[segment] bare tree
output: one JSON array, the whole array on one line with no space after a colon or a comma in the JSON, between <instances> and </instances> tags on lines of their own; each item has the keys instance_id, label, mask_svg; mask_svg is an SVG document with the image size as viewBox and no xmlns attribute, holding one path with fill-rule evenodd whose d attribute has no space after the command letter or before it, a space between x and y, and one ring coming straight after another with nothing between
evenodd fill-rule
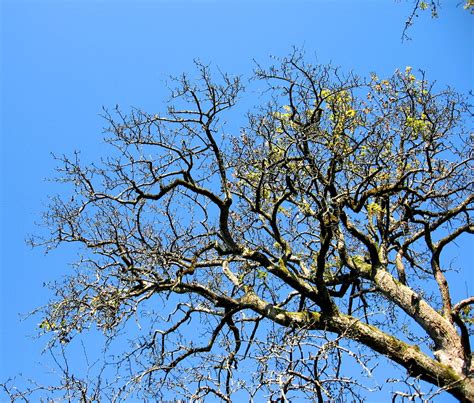
<instances>
[{"instance_id":1,"label":"bare tree","mask_svg":"<svg viewBox=\"0 0 474 403\"><path fill-rule=\"evenodd\" d=\"M365 377L377 374L377 361L383 356L408 373L397 380L407 385L393 395L423 398L446 392L463 401L474 401L474 385L469 337L474 297L452 301L443 252L461 236L473 233L472 141L465 126L470 111L463 97L449 89L437 93L421 71L416 78L409 67L387 79L362 79L329 66L309 66L297 52L270 68L258 68L254 78L267 89L260 96L263 106L249 115L248 124L235 135L226 134L237 127L234 107L242 90L241 79L224 75L213 81L208 67L198 64L199 79L179 78L166 114L150 114L137 109L126 115L119 109L104 114L109 124L111 154L97 164L80 164L79 155L60 158L60 180L70 184L74 193L54 200L45 216L51 235L33 242L53 248L70 242L82 246L76 272L55 287L56 296L45 310L41 328L63 344L95 325L112 340L125 332L132 344L122 346L125 354L110 364L122 369L119 391L157 398L165 396L167 390L195 400L211 396L230 402L234 395L252 399L264 396L274 402L299 397L321 401L345 399L361 400L370 386Z\"/></svg>"}]
</instances>

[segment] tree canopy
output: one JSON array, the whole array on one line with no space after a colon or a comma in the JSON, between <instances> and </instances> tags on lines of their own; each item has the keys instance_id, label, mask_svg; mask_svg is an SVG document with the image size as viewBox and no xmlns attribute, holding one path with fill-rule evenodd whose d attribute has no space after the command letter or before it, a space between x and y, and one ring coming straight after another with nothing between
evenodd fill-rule
<instances>
[{"instance_id":1,"label":"tree canopy","mask_svg":"<svg viewBox=\"0 0 474 403\"><path fill-rule=\"evenodd\" d=\"M213 396L229 402L236 395L251 399L262 395L273 401L304 397L320 401L361 398L363 389L373 387L368 378L385 379L375 365L382 355L409 374L398 379L400 396L428 397L447 392L463 401L474 401L470 340L474 297L452 300L444 253L459 237L474 233L473 212L472 143L466 123L471 113L464 97L449 89L439 91L423 74L408 67L387 78L361 78L333 67L308 64L298 52L268 68L258 67L252 84L264 89L245 124L234 109L244 89L241 78L222 74L214 79L208 66L197 63L199 78L179 77L166 112L106 110L111 153L95 164L82 164L78 155L60 157L59 180L71 186L72 194L55 198L44 217L51 236L32 241L52 249L67 243L79 244L81 257L74 272L63 282L53 285L56 296L44 310L40 328L53 336L52 343L66 344L92 327L100 328L111 341L135 321L140 324L129 335L133 342L112 365L120 374L113 383L67 381L62 386L70 395L107 400L130 395L158 398L169 391L193 399ZM402 386L427 381L414 388Z\"/></svg>"}]
</instances>

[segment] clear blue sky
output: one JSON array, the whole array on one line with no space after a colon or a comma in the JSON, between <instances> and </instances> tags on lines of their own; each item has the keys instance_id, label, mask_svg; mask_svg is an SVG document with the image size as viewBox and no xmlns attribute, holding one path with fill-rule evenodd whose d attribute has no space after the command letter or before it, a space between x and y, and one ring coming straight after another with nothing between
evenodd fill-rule
<instances>
[{"instance_id":1,"label":"clear blue sky","mask_svg":"<svg viewBox=\"0 0 474 403\"><path fill-rule=\"evenodd\" d=\"M252 60L267 62L269 55L285 56L294 45L305 48L308 57L322 63L330 62L361 74L376 71L380 77L408 65L424 70L442 86L449 85L466 93L473 84L473 16L455 5L456 0L446 0L438 20L431 20L428 14L421 16L411 31L412 41L401 43L403 23L410 11L410 2L390 0L354 1L350 0L222 1L175 0L161 1L66 0L49 1L2 0L1 5L1 113L0 174L1 178L0 265L0 381L19 372L34 378L41 369L36 363L43 360L40 353L45 341L32 339L38 319L34 318L20 322L19 313L26 313L47 300L48 291L42 287L43 282L57 278L68 270L67 263L74 260L70 250L61 249L45 256L38 250L32 250L24 243L29 234L39 232L33 223L39 220L48 196L58 191L58 186L44 179L53 176L54 162L49 153L69 153L78 148L92 158L100 153L101 132L104 123L99 116L102 106L111 107L119 103L125 110L134 105L150 112L161 107L166 95L162 83L168 75L192 70L192 59L199 58L231 73L248 75L254 67ZM463 278L457 293L465 297L466 284L472 284L472 278ZM465 248L461 262L474 261L472 249Z\"/></svg>"}]
</instances>

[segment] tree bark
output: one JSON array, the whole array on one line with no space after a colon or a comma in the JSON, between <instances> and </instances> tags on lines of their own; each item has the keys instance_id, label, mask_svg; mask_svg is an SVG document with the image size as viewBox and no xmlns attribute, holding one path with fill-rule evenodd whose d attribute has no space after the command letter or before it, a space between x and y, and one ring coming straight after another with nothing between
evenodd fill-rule
<instances>
[{"instance_id":1,"label":"tree bark","mask_svg":"<svg viewBox=\"0 0 474 403\"><path fill-rule=\"evenodd\" d=\"M361 343L404 367L410 376L417 377L444 389L462 402L474 402L474 379L466 374L457 366L449 365L452 361L448 359L442 362L431 358L420 350L418 346L413 346L387 334L374 326L364 323L353 317L345 314L327 315L309 311L299 312L290 312L266 303L254 293L247 293L245 297L240 300L237 305L245 304L255 311L284 326L294 326L312 329L329 331ZM452 351L448 349L445 354L449 357Z\"/></svg>"}]
</instances>

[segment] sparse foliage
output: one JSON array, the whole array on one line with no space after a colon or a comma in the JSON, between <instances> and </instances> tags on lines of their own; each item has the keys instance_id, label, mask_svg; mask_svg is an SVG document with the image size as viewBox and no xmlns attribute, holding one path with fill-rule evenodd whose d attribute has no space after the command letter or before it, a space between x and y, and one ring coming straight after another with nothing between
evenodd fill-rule
<instances>
[{"instance_id":1,"label":"sparse foliage","mask_svg":"<svg viewBox=\"0 0 474 403\"><path fill-rule=\"evenodd\" d=\"M437 18L439 15L439 10L441 7L441 0L414 0L412 10L410 14L406 19L404 28L402 34L402 40L409 40L411 39L408 33L410 28L414 24L420 13L430 12L432 18ZM457 6L463 6L464 9L468 11L472 14L474 14L474 0L465 0L457 2ZM447 4L448 2L444 3Z\"/></svg>"},{"instance_id":2,"label":"sparse foliage","mask_svg":"<svg viewBox=\"0 0 474 403\"><path fill-rule=\"evenodd\" d=\"M299 397L321 401L362 400L364 388L374 387L365 376L384 379L375 366L382 355L407 372L407 379L399 378L397 396L423 397L448 392L465 402L474 399L470 342L473 297L452 301L443 252L459 237L473 232L472 140L464 124L468 108L462 96L448 89L437 93L421 71L416 74L408 67L386 79L363 79L328 66L309 66L297 52L271 68L257 68L252 86L262 82L267 88L261 97L263 106L249 115L248 124L237 133L229 134L225 122L239 118L233 108L243 90L241 79L224 75L214 82L208 67L198 64L200 77L194 81L185 76L179 78L166 114L151 114L137 109L126 115L119 109L104 115L109 124L111 155L96 164L81 164L78 155L60 158L60 179L73 187L72 197L56 197L45 217L52 236L33 241L50 249L67 243L80 245L82 256L76 271L63 283L54 285L56 298L49 304L40 327L54 336L52 343L67 343L94 325L112 341L126 328L132 344L114 364L121 373L119 384L110 388L153 398L165 397L167 389L193 400L213 396L228 402L237 395L246 400L263 396L274 402ZM431 391L420 379L434 386Z\"/></svg>"}]
</instances>

